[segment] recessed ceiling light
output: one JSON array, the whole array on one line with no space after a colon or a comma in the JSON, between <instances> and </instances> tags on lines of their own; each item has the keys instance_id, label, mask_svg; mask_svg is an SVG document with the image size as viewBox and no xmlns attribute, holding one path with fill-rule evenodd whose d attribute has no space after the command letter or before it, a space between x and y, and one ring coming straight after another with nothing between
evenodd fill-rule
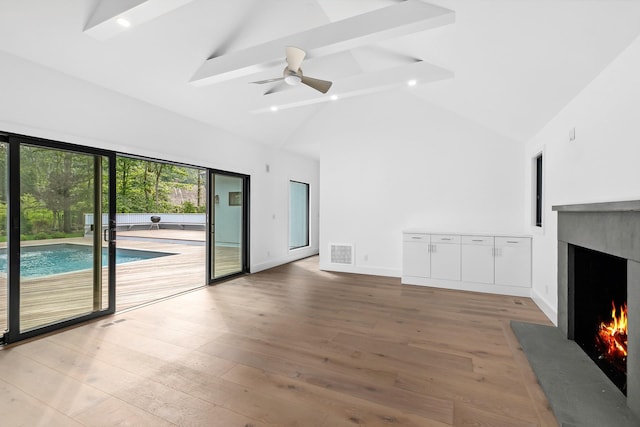
<instances>
[{"instance_id":1,"label":"recessed ceiling light","mask_svg":"<svg viewBox=\"0 0 640 427\"><path fill-rule=\"evenodd\" d=\"M124 18L118 18L116 21L119 25L123 27L128 28L131 26L131 22L128 20Z\"/></svg>"},{"instance_id":2,"label":"recessed ceiling light","mask_svg":"<svg viewBox=\"0 0 640 427\"><path fill-rule=\"evenodd\" d=\"M335 95L331 95L330 99L334 101L337 100L338 100L339 96L338 98L338 95L334 94Z\"/></svg>"},{"instance_id":3,"label":"recessed ceiling light","mask_svg":"<svg viewBox=\"0 0 640 427\"><path fill-rule=\"evenodd\" d=\"M270 109L273 113L274 112L278 111L278 107L276 106L271 106Z\"/></svg>"},{"instance_id":4,"label":"recessed ceiling light","mask_svg":"<svg viewBox=\"0 0 640 427\"><path fill-rule=\"evenodd\" d=\"M411 87L416 86L417 82L415 79L412 79L407 82L407 85Z\"/></svg>"}]
</instances>

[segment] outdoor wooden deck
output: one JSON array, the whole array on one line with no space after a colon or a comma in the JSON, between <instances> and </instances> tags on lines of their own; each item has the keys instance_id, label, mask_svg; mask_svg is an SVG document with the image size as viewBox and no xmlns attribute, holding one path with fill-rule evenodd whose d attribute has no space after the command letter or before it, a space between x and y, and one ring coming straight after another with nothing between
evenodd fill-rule
<instances>
[{"instance_id":1,"label":"outdoor wooden deck","mask_svg":"<svg viewBox=\"0 0 640 427\"><path fill-rule=\"evenodd\" d=\"M118 265L116 269L116 310L120 311L206 285L206 247L192 242L204 242L205 235L203 231L153 229L118 233L117 247L121 248L172 253L173 255ZM21 299L21 330L25 330L82 314L92 312L93 306L92 271L77 272L23 280ZM222 275L237 271L239 267L239 249L230 247L216 247L216 275ZM6 328L6 276L0 279L0 328ZM56 243L90 244L90 239L78 238L23 242L30 245L38 245ZM105 268L103 279L104 289L102 306L106 307L108 302L107 285L107 273Z\"/></svg>"}]
</instances>

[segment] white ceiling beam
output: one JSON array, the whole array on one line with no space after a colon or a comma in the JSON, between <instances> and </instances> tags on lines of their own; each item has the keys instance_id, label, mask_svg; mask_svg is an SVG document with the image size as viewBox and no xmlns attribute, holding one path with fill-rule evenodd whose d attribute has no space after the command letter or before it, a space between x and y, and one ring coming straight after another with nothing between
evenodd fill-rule
<instances>
[{"instance_id":1,"label":"white ceiling beam","mask_svg":"<svg viewBox=\"0 0 640 427\"><path fill-rule=\"evenodd\" d=\"M335 81L327 94L322 94L308 87L297 87L291 90L271 94L262 98L258 107L251 111L253 114L273 112L272 107L277 107L278 111L326 102L338 101L344 99L389 90L408 85L409 80L415 80L415 87L437 81L454 78L454 72L426 62L422 61L406 65L363 74L359 74ZM306 94L306 99L300 100L302 93Z\"/></svg>"},{"instance_id":2,"label":"white ceiling beam","mask_svg":"<svg viewBox=\"0 0 640 427\"><path fill-rule=\"evenodd\" d=\"M285 66L285 46L296 46L306 51L308 58L328 55L352 49L356 47L406 35L453 23L455 19L455 12L417 0L408 0L400 3L305 31L242 50L209 59L200 68L191 79L191 83L197 86L217 83L257 73L277 65Z\"/></svg>"},{"instance_id":3,"label":"white ceiling beam","mask_svg":"<svg viewBox=\"0 0 640 427\"><path fill-rule=\"evenodd\" d=\"M98 5L95 10L84 29L84 33L93 37L99 40L106 40L127 31L127 28L119 24L117 20L121 18L125 19L130 23L132 27L141 25L178 8L194 0L102 0Z\"/></svg>"}]
</instances>

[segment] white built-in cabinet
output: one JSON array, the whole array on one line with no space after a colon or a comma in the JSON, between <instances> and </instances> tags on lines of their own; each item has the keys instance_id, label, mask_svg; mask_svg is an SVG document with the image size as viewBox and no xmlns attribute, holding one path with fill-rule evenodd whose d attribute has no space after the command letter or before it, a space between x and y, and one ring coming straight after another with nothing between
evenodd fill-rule
<instances>
[{"instance_id":1,"label":"white built-in cabinet","mask_svg":"<svg viewBox=\"0 0 640 427\"><path fill-rule=\"evenodd\" d=\"M416 234L407 234L404 236L403 255L403 272L411 276L426 277L430 277L431 273L430 266L430 235Z\"/></svg>"},{"instance_id":2,"label":"white built-in cabinet","mask_svg":"<svg viewBox=\"0 0 640 427\"><path fill-rule=\"evenodd\" d=\"M531 239L523 237L495 237L495 283L499 285L503 285L531 287Z\"/></svg>"},{"instance_id":3,"label":"white built-in cabinet","mask_svg":"<svg viewBox=\"0 0 640 427\"><path fill-rule=\"evenodd\" d=\"M460 242L460 236L454 235L431 235L431 250L430 252L431 258L430 262L431 266L431 277L438 279L456 280L460 280L461 275L460 266L461 261Z\"/></svg>"},{"instance_id":4,"label":"white built-in cabinet","mask_svg":"<svg viewBox=\"0 0 640 427\"><path fill-rule=\"evenodd\" d=\"M506 294L528 296L531 285L531 238L527 236L514 236L479 234L451 234L408 231L403 233L403 260L402 283Z\"/></svg>"},{"instance_id":5,"label":"white built-in cabinet","mask_svg":"<svg viewBox=\"0 0 640 427\"><path fill-rule=\"evenodd\" d=\"M462 281L490 284L494 284L494 262L495 250L494 246L495 236L463 236L461 250L465 262L461 263L462 277Z\"/></svg>"}]
</instances>

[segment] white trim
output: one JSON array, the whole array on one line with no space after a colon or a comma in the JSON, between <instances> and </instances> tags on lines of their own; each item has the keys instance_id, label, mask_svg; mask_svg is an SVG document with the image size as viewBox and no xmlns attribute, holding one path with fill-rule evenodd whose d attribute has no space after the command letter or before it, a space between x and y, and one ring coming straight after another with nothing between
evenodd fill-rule
<instances>
[{"instance_id":1,"label":"white trim","mask_svg":"<svg viewBox=\"0 0 640 427\"><path fill-rule=\"evenodd\" d=\"M352 265L346 265L326 263L320 262L320 270L324 271L348 273L360 274L398 278L401 276L401 271L397 269L386 268L382 267L359 267Z\"/></svg>"},{"instance_id":2,"label":"white trim","mask_svg":"<svg viewBox=\"0 0 640 427\"><path fill-rule=\"evenodd\" d=\"M558 323L557 316L557 309L555 309L543 298L541 296L535 289L531 289L531 298L536 304L543 312L553 323L556 327Z\"/></svg>"},{"instance_id":3,"label":"white trim","mask_svg":"<svg viewBox=\"0 0 640 427\"><path fill-rule=\"evenodd\" d=\"M510 286L478 283L472 282L456 281L410 276L402 276L402 284L411 285L427 286L432 287L448 289L479 292L494 294L527 297L531 297L531 287L526 287Z\"/></svg>"},{"instance_id":4,"label":"white trim","mask_svg":"<svg viewBox=\"0 0 640 427\"><path fill-rule=\"evenodd\" d=\"M272 259L261 263L250 265L250 272L251 274L286 264L295 261L319 254L319 248L314 248L307 247L305 248L299 248L302 250L296 252L295 254L284 257L277 259Z\"/></svg>"}]
</instances>

